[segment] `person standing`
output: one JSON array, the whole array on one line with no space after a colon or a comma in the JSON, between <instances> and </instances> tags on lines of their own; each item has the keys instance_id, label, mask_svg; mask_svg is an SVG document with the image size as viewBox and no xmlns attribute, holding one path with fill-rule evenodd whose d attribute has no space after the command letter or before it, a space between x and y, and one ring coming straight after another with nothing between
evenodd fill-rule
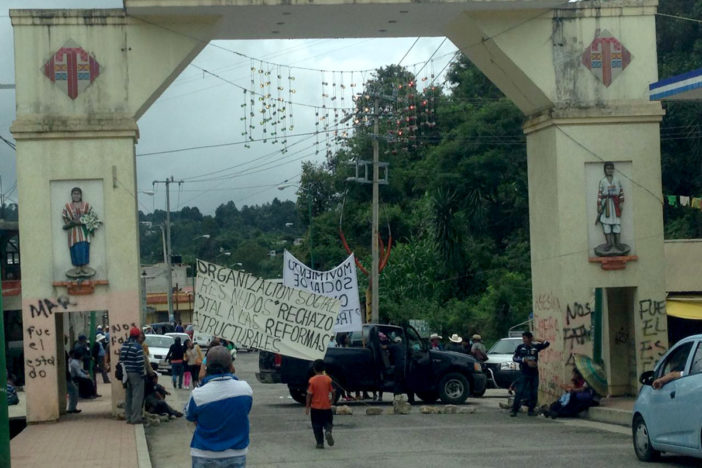
<instances>
[{"instance_id":1,"label":"person standing","mask_svg":"<svg viewBox=\"0 0 702 468\"><path fill-rule=\"evenodd\" d=\"M333 417L331 408L335 395L335 391L333 387L331 378L324 373L325 366L323 360L318 359L313 362L313 370L316 374L309 379L307 392L305 414L310 416L317 449L324 449L324 437L329 446L334 446L334 441L332 433L333 421Z\"/></svg>"},{"instance_id":2,"label":"person standing","mask_svg":"<svg viewBox=\"0 0 702 468\"><path fill-rule=\"evenodd\" d=\"M435 333L432 333L429 338L430 344L430 350L434 350L439 351L444 349L443 346L440 341L443 337Z\"/></svg>"},{"instance_id":3,"label":"person standing","mask_svg":"<svg viewBox=\"0 0 702 468\"><path fill-rule=\"evenodd\" d=\"M144 354L142 347L138 340L142 332L136 327L132 327L129 332L129 338L122 346L120 350L120 361L123 365L127 376L126 387L125 410L125 418L128 424L140 424L143 422L142 415L142 409L145 383L144 378L145 369Z\"/></svg>"},{"instance_id":4,"label":"person standing","mask_svg":"<svg viewBox=\"0 0 702 468\"><path fill-rule=\"evenodd\" d=\"M526 331L522 335L523 343L517 346L513 356L513 361L519 363L520 367L520 374L517 385L517 391L515 395L510 416L516 416L524 398L527 400L528 408L528 416L536 416L534 409L537 403L539 375L538 370L538 353L550 345L549 341L545 341L534 344L534 341L542 341L540 340L534 340L532 332Z\"/></svg>"},{"instance_id":5,"label":"person standing","mask_svg":"<svg viewBox=\"0 0 702 468\"><path fill-rule=\"evenodd\" d=\"M196 424L190 446L193 468L220 467L240 468L246 466L246 458L249 442L249 421L248 417L252 404L252 390L247 382L239 380L233 375L234 369L230 354L223 346L217 346L208 350L207 359L206 375L202 380L201 385L193 389L185 410L186 419Z\"/></svg>"},{"instance_id":6,"label":"person standing","mask_svg":"<svg viewBox=\"0 0 702 468\"><path fill-rule=\"evenodd\" d=\"M182 389L183 385L184 361L184 348L179 337L175 337L175 342L171 345L167 354L165 360L171 364L171 371L173 387Z\"/></svg>"},{"instance_id":7,"label":"person standing","mask_svg":"<svg viewBox=\"0 0 702 468\"><path fill-rule=\"evenodd\" d=\"M449 342L444 350L448 351L459 352L463 352L463 348L462 343L463 339L458 334L454 333L449 338Z\"/></svg>"},{"instance_id":8,"label":"person standing","mask_svg":"<svg viewBox=\"0 0 702 468\"><path fill-rule=\"evenodd\" d=\"M473 343L471 347L471 351L470 353L473 357L481 362L484 362L488 360L487 351L486 347L482 342L482 337L478 334L474 334L472 337Z\"/></svg>"},{"instance_id":9,"label":"person standing","mask_svg":"<svg viewBox=\"0 0 702 468\"><path fill-rule=\"evenodd\" d=\"M187 363L188 369L191 375L193 388L197 385L201 366L203 359L203 355L200 346L191 340L186 341L185 359Z\"/></svg>"},{"instance_id":10,"label":"person standing","mask_svg":"<svg viewBox=\"0 0 702 468\"><path fill-rule=\"evenodd\" d=\"M99 371L102 375L103 383L111 383L107 373L106 362L106 351L104 346L105 340L105 335L100 333L95 337L95 341L93 345L92 352L92 357L95 364L95 378L97 382L97 374Z\"/></svg>"},{"instance_id":11,"label":"person standing","mask_svg":"<svg viewBox=\"0 0 702 468\"><path fill-rule=\"evenodd\" d=\"M72 378L70 368L70 363L73 359L73 352L71 349L70 354L66 353L66 377L68 400L68 404L67 413L79 413L83 410L77 409L78 393L78 389Z\"/></svg>"}]
</instances>

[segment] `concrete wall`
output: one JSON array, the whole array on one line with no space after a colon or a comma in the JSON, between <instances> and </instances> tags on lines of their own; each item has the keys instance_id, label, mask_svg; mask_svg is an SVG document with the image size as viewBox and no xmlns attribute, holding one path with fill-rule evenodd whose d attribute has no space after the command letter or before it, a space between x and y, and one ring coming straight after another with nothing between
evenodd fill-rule
<instances>
[{"instance_id":1,"label":"concrete wall","mask_svg":"<svg viewBox=\"0 0 702 468\"><path fill-rule=\"evenodd\" d=\"M120 10L63 10L59 11L11 11L15 42L17 118L11 129L17 142L17 169L22 261L22 301L26 371L27 417L29 422L56 420L66 400L58 396L65 377L62 368L63 334L57 325L59 312L108 311L111 331L111 352L117 354L130 326L139 324L140 277L136 199L134 195L136 184L134 145L138 136L136 120L187 63L207 43L129 18ZM90 186L90 197L100 201L100 218L104 222L92 247L98 273L93 279L107 284L93 284L87 295L72 295L67 287L59 285L62 273L71 268L66 252L67 246L66 234L58 224L56 211L68 200L66 193L57 201L58 192L51 187ZM82 48L100 64L100 73L89 86L73 97L43 74L43 66L60 48L67 45ZM121 383L113 379L113 410L123 394ZM190 27L197 32L201 27L194 19Z\"/></svg>"},{"instance_id":2,"label":"concrete wall","mask_svg":"<svg viewBox=\"0 0 702 468\"><path fill-rule=\"evenodd\" d=\"M702 239L684 239L680 240L666 240L664 244L665 258L665 272L666 290L669 292L693 292L698 293L702 292L702 275L700 275L702 260Z\"/></svg>"}]
</instances>

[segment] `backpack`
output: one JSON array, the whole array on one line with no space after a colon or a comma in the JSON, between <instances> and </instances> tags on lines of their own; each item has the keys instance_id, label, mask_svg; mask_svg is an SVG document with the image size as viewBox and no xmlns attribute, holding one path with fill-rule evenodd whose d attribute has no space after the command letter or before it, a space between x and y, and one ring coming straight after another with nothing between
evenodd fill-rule
<instances>
[{"instance_id":1,"label":"backpack","mask_svg":"<svg viewBox=\"0 0 702 468\"><path fill-rule=\"evenodd\" d=\"M122 362L118 362L115 367L115 378L119 380L119 381L123 381L124 379L124 366Z\"/></svg>"}]
</instances>

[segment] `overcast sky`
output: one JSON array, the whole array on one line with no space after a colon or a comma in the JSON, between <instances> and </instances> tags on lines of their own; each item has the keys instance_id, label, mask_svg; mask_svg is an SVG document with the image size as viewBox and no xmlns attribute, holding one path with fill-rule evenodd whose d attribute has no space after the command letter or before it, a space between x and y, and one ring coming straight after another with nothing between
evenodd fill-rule
<instances>
[{"instance_id":1,"label":"overcast sky","mask_svg":"<svg viewBox=\"0 0 702 468\"><path fill-rule=\"evenodd\" d=\"M298 182L302 161L322 162L331 139L325 133L313 134L327 122L330 128L343 117L343 111L334 116L333 107L353 107L352 93L360 91L363 82L371 77L370 70L400 62L427 82L436 79L456 50L450 42L441 38L403 38L393 39L218 41L207 46L168 88L139 121L140 137L137 147L137 184L140 191L152 191L152 182L172 176L185 182L171 188L171 209L176 210L185 206L196 206L204 213L212 213L222 203L233 200L238 207L266 203L275 199L296 199L295 187L280 191L275 188L285 181ZM0 0L0 44L14 44L8 8L99 8L122 7L121 0ZM16 202L15 152L0 140L0 172L3 192L9 201ZM0 136L14 142L9 129L15 117L14 91L0 89ZM286 118L275 127L271 121L261 125L261 104L274 104L278 92L295 103L276 116ZM14 83L14 47L2 47L0 54L0 84ZM139 210L165 209L165 187L157 184L154 196L140 194ZM250 106L242 107L250 99L252 89L257 92L268 91L273 97L263 102L255 98L255 119L249 119ZM282 130L284 121L287 134L287 153ZM267 138L277 130L278 143L272 144L276 137ZM187 149L217 145L213 148Z\"/></svg>"}]
</instances>

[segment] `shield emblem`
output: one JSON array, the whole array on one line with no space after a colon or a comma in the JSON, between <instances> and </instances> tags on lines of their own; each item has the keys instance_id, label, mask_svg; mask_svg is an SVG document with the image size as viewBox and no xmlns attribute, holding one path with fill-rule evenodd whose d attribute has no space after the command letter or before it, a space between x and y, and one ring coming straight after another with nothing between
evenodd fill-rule
<instances>
[{"instance_id":1,"label":"shield emblem","mask_svg":"<svg viewBox=\"0 0 702 468\"><path fill-rule=\"evenodd\" d=\"M91 85L101 72L101 67L97 60L82 48L72 41L68 41L65 45L58 50L43 66L43 72L47 78L66 92L71 99L76 99L78 95Z\"/></svg>"},{"instance_id":2,"label":"shield emblem","mask_svg":"<svg viewBox=\"0 0 702 468\"><path fill-rule=\"evenodd\" d=\"M606 30L601 31L597 30L594 39L582 54L581 61L607 88L630 63L632 58L631 54L621 43Z\"/></svg>"}]
</instances>

